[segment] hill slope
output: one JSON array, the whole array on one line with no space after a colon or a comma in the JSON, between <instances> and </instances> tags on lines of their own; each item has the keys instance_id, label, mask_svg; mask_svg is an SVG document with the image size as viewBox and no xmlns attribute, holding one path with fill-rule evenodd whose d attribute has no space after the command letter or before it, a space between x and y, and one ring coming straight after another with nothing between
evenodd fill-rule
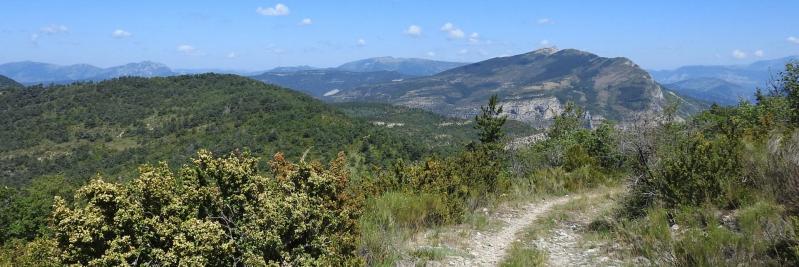
<instances>
[{"instance_id":1,"label":"hill slope","mask_svg":"<svg viewBox=\"0 0 799 267\"><path fill-rule=\"evenodd\" d=\"M319 98L327 95L331 95L357 87L371 84L384 83L406 79L412 77L410 76L391 71L357 72L340 70L336 69L315 69L311 70L295 70L280 72L268 72L252 77L254 79L304 92Z\"/></svg>"},{"instance_id":2,"label":"hill slope","mask_svg":"<svg viewBox=\"0 0 799 267\"><path fill-rule=\"evenodd\" d=\"M588 109L595 119L607 118L619 120L626 116L634 113L660 111L666 103L661 87L651 79L648 73L626 58L603 58L587 52L571 49L557 51L553 49L541 49L536 51L515 56L495 58L449 70L432 76L411 79L395 83L387 83L361 87L331 96L334 101L363 101L384 102L426 109L445 115L469 118L479 112L479 107L491 94L499 94L509 118L538 124L545 123L561 110L568 100Z\"/></svg>"},{"instance_id":3,"label":"hill slope","mask_svg":"<svg viewBox=\"0 0 799 267\"><path fill-rule=\"evenodd\" d=\"M310 148L308 159L330 159L339 151L362 151L373 164L387 158L417 158L434 149L416 140L409 140L393 134L391 129L375 126L363 120L352 119L336 109L306 95L239 76L229 75L204 74L159 78L122 78L93 83L12 89L0 96L0 140L4 140L0 145L0 184L22 185L36 177L60 173L73 180L86 180L98 172L123 179L134 175L133 169L140 164L167 160L173 167L185 163L198 149L205 148L222 154L238 148L249 148L255 155L269 157L277 151L284 151L289 158L296 158Z\"/></svg>"},{"instance_id":4,"label":"hill slope","mask_svg":"<svg viewBox=\"0 0 799 267\"><path fill-rule=\"evenodd\" d=\"M24 86L23 85L7 77L0 75L0 88L20 87Z\"/></svg>"},{"instance_id":5,"label":"hill slope","mask_svg":"<svg viewBox=\"0 0 799 267\"><path fill-rule=\"evenodd\" d=\"M393 71L407 75L420 76L424 76L431 75L468 64L466 63L439 61L415 58L375 57L346 63L339 66L338 69L342 70L358 72L389 71Z\"/></svg>"}]
</instances>

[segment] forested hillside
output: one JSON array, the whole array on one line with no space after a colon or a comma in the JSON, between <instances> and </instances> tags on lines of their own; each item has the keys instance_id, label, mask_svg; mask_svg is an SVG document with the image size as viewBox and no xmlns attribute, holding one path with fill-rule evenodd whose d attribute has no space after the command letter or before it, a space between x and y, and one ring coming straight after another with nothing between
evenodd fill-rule
<instances>
[{"instance_id":1,"label":"forested hillside","mask_svg":"<svg viewBox=\"0 0 799 267\"><path fill-rule=\"evenodd\" d=\"M0 96L0 139L5 140L0 146L0 182L7 185L25 185L38 176L58 174L83 181L100 172L112 177L129 178L138 164L163 160L176 165L182 164L199 149L206 148L218 153L225 153L238 149L248 149L258 155L271 155L278 151L284 152L288 158L298 158L307 148L309 158L330 159L339 151L366 151L371 162L378 162L387 158L403 157L417 159L434 148L389 134L391 130L373 126L367 122L349 118L345 114L306 95L238 76L205 74L164 78L120 78L97 83L85 83L61 86L18 88Z\"/></svg>"},{"instance_id":2,"label":"forested hillside","mask_svg":"<svg viewBox=\"0 0 799 267\"><path fill-rule=\"evenodd\" d=\"M17 87L21 87L22 85L15 81L7 77L0 75L0 88Z\"/></svg>"}]
</instances>

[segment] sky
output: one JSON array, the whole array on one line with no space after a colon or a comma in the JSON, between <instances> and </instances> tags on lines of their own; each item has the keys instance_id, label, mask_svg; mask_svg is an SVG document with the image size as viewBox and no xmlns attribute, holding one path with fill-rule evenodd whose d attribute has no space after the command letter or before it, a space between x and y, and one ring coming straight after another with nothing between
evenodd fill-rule
<instances>
[{"instance_id":1,"label":"sky","mask_svg":"<svg viewBox=\"0 0 799 267\"><path fill-rule=\"evenodd\" d=\"M29 60L59 64L85 63L105 67L148 60L164 63L174 68L208 69L263 70L278 66L310 65L320 67L336 66L349 61L380 56L411 57L464 62L474 62L500 56L520 54L544 47L573 48L587 51L606 57L627 57L647 69L665 69L688 65L720 65L741 64L799 54L799 1L571 1L430 1L371 0L353 1L291 1L209 0L177 1L3 0L0 4L0 63Z\"/></svg>"}]
</instances>

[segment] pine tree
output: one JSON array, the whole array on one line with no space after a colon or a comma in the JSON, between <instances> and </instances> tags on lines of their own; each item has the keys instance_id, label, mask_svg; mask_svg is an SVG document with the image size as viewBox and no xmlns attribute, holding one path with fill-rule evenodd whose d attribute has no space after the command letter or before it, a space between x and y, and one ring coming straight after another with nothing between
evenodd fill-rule
<instances>
[{"instance_id":1,"label":"pine tree","mask_svg":"<svg viewBox=\"0 0 799 267\"><path fill-rule=\"evenodd\" d=\"M476 124L475 128L480 131L479 136L479 140L484 144L491 144L496 143L504 137L504 133L502 131L502 127L507 119L507 115L501 115L503 108L502 106L498 105L498 99L497 95L492 95L489 100L488 106L481 106L481 114L475 117Z\"/></svg>"}]
</instances>

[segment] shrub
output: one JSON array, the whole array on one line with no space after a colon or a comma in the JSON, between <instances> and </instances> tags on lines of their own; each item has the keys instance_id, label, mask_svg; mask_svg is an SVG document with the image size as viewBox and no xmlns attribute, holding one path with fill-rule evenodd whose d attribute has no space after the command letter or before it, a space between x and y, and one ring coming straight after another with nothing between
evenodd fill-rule
<instances>
[{"instance_id":1,"label":"shrub","mask_svg":"<svg viewBox=\"0 0 799 267\"><path fill-rule=\"evenodd\" d=\"M643 215L643 211L657 201L664 203L668 207L672 208L682 205L698 205L709 201L723 205L736 206L741 194L738 189L743 188L743 182L740 178L742 174L740 162L741 146L740 142L721 136L710 141L701 134L686 134L678 136L676 143L662 144L657 154L658 160L656 165L646 168L631 185L629 196L625 197L622 210L625 216L635 217Z\"/></svg>"},{"instance_id":2,"label":"shrub","mask_svg":"<svg viewBox=\"0 0 799 267\"><path fill-rule=\"evenodd\" d=\"M56 199L53 215L55 236L61 261L66 264L95 265L259 265L347 265L358 264L359 260L355 252L358 240L357 218L360 210L358 204L344 190L348 183L343 153L332 162L329 169L322 168L320 164L294 163L287 162L280 153L270 163L274 177L266 177L258 174L257 159L246 154L236 153L224 158L214 158L210 152L200 151L192 166L185 166L178 177L165 165L140 167L140 176L129 184L115 184L96 179L77 191L75 204L70 206L60 199Z\"/></svg>"}]
</instances>

